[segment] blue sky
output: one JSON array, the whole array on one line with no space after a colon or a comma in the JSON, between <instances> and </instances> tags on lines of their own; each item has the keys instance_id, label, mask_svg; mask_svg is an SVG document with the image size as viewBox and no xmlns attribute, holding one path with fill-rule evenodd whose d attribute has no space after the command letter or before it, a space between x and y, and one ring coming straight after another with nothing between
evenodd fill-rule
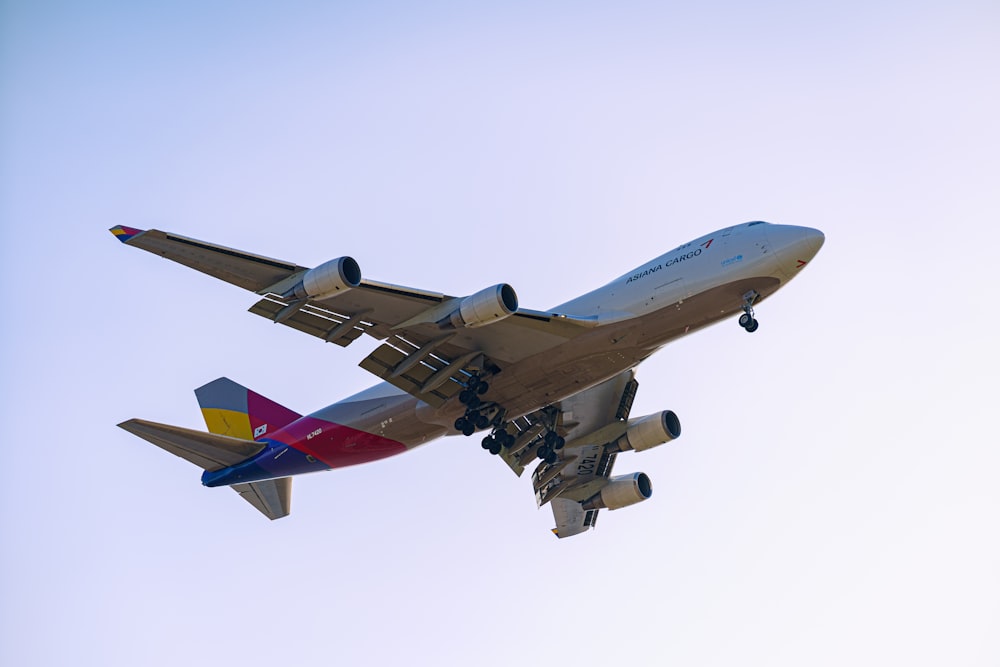
<instances>
[{"instance_id":1,"label":"blue sky","mask_svg":"<svg viewBox=\"0 0 1000 667\"><path fill-rule=\"evenodd\" d=\"M660 3L432 4L7 2L0 6L0 247L8 306L2 336L4 464L0 469L0 664L463 664L656 662L693 665L995 664L1000 657L1000 495L994 418L998 361L994 299L1000 167L1000 13L993 3L716 3L677 8ZM760 331L748 337L733 321L672 344L641 366L635 415L673 408L685 426L680 441L617 461L616 471L649 473L655 496L644 504L602 516L598 530L568 541L552 538L550 512L536 510L530 487L469 440L451 437L387 461L296 480L292 517L270 524L229 491L200 487L197 470L114 427L131 416L201 428L193 389L224 374L300 412L312 411L374 383L357 365L372 342L336 349L249 315L250 294L118 244L106 230L116 224L163 229L309 265L350 253L371 278L458 294L509 281L529 309L559 304L705 232L753 219L821 228L827 245L798 280L759 308Z\"/></svg>"}]
</instances>

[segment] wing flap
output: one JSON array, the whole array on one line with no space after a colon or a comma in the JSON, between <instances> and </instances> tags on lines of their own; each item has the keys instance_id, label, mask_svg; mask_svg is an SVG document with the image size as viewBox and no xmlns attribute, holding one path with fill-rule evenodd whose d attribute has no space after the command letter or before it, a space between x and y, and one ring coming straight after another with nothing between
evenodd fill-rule
<instances>
[{"instance_id":1,"label":"wing flap","mask_svg":"<svg viewBox=\"0 0 1000 667\"><path fill-rule=\"evenodd\" d=\"M268 293L248 311L323 340L345 347L361 336L365 331L373 326L370 322L364 319L371 311L367 309L352 313L344 313L323 307L315 303L297 303L283 300L275 294Z\"/></svg>"},{"instance_id":2,"label":"wing flap","mask_svg":"<svg viewBox=\"0 0 1000 667\"><path fill-rule=\"evenodd\" d=\"M417 398L437 408L461 391L464 380L484 366L483 356L477 351L467 352L456 358L449 359L433 354L439 342L432 340L422 346L396 336L374 351L359 364L364 369Z\"/></svg>"},{"instance_id":3,"label":"wing flap","mask_svg":"<svg viewBox=\"0 0 1000 667\"><path fill-rule=\"evenodd\" d=\"M233 490L263 514L272 520L278 519L288 515L290 511L292 480L291 476L265 481L232 485Z\"/></svg>"},{"instance_id":4,"label":"wing flap","mask_svg":"<svg viewBox=\"0 0 1000 667\"><path fill-rule=\"evenodd\" d=\"M123 429L159 447L208 471L213 471L237 464L263 451L265 446L259 443L229 436L219 435L137 419L131 419L117 425Z\"/></svg>"}]
</instances>

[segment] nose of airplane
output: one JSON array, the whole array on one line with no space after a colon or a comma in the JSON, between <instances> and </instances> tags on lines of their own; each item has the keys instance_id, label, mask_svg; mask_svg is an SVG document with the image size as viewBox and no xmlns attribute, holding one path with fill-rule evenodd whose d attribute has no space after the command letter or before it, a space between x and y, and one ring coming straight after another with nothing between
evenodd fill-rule
<instances>
[{"instance_id":1,"label":"nose of airplane","mask_svg":"<svg viewBox=\"0 0 1000 667\"><path fill-rule=\"evenodd\" d=\"M767 228L767 238L772 249L776 268L784 274L787 279L791 279L802 268L808 264L821 248L825 240L825 236L821 231L812 228L788 225L772 225Z\"/></svg>"},{"instance_id":2,"label":"nose of airplane","mask_svg":"<svg viewBox=\"0 0 1000 667\"><path fill-rule=\"evenodd\" d=\"M779 254L804 262L811 260L819 251L825 240L825 236L821 231L812 228L788 225L774 225L768 228L767 235L769 240Z\"/></svg>"},{"instance_id":3,"label":"nose of airplane","mask_svg":"<svg viewBox=\"0 0 1000 667\"><path fill-rule=\"evenodd\" d=\"M807 261L816 255L824 243L825 239L825 235L819 230L807 227L797 227L799 239L796 243L796 248L800 253L808 257L801 257Z\"/></svg>"}]
</instances>

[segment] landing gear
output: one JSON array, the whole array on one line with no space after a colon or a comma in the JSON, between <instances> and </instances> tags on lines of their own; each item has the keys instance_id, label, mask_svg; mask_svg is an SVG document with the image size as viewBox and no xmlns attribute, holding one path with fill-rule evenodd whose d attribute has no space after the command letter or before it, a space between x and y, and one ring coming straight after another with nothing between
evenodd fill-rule
<instances>
[{"instance_id":1,"label":"landing gear","mask_svg":"<svg viewBox=\"0 0 1000 667\"><path fill-rule=\"evenodd\" d=\"M554 431L548 431L544 437L544 446L553 451L557 451L563 448L565 444L565 439L560 436Z\"/></svg>"},{"instance_id":2,"label":"landing gear","mask_svg":"<svg viewBox=\"0 0 1000 667\"><path fill-rule=\"evenodd\" d=\"M459 394L459 402L467 407L466 414L455 421L455 428L467 436L472 435L475 431L487 428L491 422L491 418L484 413L490 411L491 406L484 403L480 397L488 391L490 385L478 375L471 375L466 381L465 387Z\"/></svg>"},{"instance_id":3,"label":"landing gear","mask_svg":"<svg viewBox=\"0 0 1000 667\"><path fill-rule=\"evenodd\" d=\"M457 419L454 424L455 429L466 436L470 436L476 431L475 423L468 418L468 416L464 416Z\"/></svg>"},{"instance_id":4,"label":"landing gear","mask_svg":"<svg viewBox=\"0 0 1000 667\"><path fill-rule=\"evenodd\" d=\"M539 459L550 465L554 463L558 460L558 456L551 446L543 444L537 451L536 454Z\"/></svg>"},{"instance_id":5,"label":"landing gear","mask_svg":"<svg viewBox=\"0 0 1000 667\"><path fill-rule=\"evenodd\" d=\"M502 451L503 446L499 438L494 435L490 435L483 438L482 445L483 449L488 450L493 455L497 455Z\"/></svg>"},{"instance_id":6,"label":"landing gear","mask_svg":"<svg viewBox=\"0 0 1000 667\"><path fill-rule=\"evenodd\" d=\"M482 447L493 455L498 455L504 449L509 449L514 443L517 438L507 432L505 425L499 425L493 432L482 440Z\"/></svg>"},{"instance_id":7,"label":"landing gear","mask_svg":"<svg viewBox=\"0 0 1000 667\"><path fill-rule=\"evenodd\" d=\"M752 333L758 329L758 322L754 316L753 304L760 296L756 290L752 290L744 294L742 308L744 312L739 319L739 325L745 329L748 333Z\"/></svg>"}]
</instances>

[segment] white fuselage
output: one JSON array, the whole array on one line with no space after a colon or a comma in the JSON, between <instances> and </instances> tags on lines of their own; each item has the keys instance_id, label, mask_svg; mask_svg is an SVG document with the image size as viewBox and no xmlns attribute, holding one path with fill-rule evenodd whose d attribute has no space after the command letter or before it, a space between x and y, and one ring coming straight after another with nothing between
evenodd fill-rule
<instances>
[{"instance_id":1,"label":"white fuselage","mask_svg":"<svg viewBox=\"0 0 1000 667\"><path fill-rule=\"evenodd\" d=\"M790 280L818 251L825 239L820 231L803 227L754 222L723 229L686 243L642 265L602 287L556 307L551 311L587 328L587 332L510 366L491 380L490 398L505 407L511 417L528 413L568 397L631 368L670 341L741 312L746 294L755 294L758 304ZM454 431L450 424L465 409L454 399L436 410L385 382L315 413L317 418L349 426L414 447Z\"/></svg>"}]
</instances>

